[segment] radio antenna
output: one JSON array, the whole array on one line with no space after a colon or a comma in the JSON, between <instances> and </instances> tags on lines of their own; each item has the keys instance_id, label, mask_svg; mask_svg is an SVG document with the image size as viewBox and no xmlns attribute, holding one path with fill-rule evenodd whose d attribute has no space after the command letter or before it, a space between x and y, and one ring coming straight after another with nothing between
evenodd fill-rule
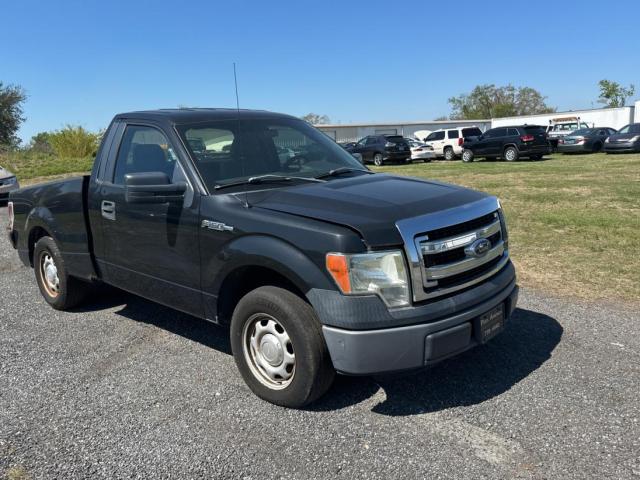
<instances>
[{"instance_id":1,"label":"radio antenna","mask_svg":"<svg viewBox=\"0 0 640 480\"><path fill-rule=\"evenodd\" d=\"M237 122L237 133L238 149L235 150L239 153L240 160L242 177L246 177L245 160L242 150L243 150L243 140L241 134L240 106L239 103L238 87L236 67L236 64L237 63L233 62L233 68L235 91L236 100ZM244 206L248 208L249 207L247 189L247 185L245 184L243 189L244 191Z\"/></svg>"}]
</instances>

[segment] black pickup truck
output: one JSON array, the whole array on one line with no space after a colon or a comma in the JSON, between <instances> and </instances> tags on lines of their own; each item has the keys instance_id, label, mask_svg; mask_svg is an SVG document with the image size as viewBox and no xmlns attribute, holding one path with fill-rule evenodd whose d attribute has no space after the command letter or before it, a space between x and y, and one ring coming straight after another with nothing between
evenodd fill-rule
<instances>
[{"instance_id":1,"label":"black pickup truck","mask_svg":"<svg viewBox=\"0 0 640 480\"><path fill-rule=\"evenodd\" d=\"M104 136L91 175L23 188L9 194L10 240L25 265L32 266L42 295L53 308L70 309L82 301L87 290L103 282L220 325L228 325L235 361L247 385L261 398L283 406L300 407L316 399L328 390L336 373L356 375L389 373L425 367L485 342L501 331L515 308L518 292L514 268L509 258L507 228L497 198L444 183L373 173L323 133L294 117L261 111L214 109L179 109L117 114Z\"/></svg>"}]
</instances>

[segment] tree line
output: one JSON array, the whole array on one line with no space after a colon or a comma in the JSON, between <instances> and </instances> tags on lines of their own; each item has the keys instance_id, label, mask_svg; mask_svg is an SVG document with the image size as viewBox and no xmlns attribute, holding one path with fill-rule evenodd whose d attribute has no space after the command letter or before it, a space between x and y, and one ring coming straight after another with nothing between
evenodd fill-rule
<instances>
[{"instance_id":1,"label":"tree line","mask_svg":"<svg viewBox=\"0 0 640 480\"><path fill-rule=\"evenodd\" d=\"M10 84L6 85L0 82L0 152L22 148L44 153L50 153L62 156L85 157L96 153L102 132L90 132L80 126L68 125L59 130L48 132L41 132L34 135L26 146L21 146L21 141L17 134L21 125L25 121L24 104L27 99L27 93L21 86ZM449 116L439 117L440 120L453 119L471 120L556 112L556 108L546 104L546 97L532 87L497 86L493 84L477 85L471 92L447 99L452 109ZM624 87L618 82L603 79L598 84L600 91L598 102L608 107L622 107L635 94L635 86ZM301 118L313 124L329 124L329 116L310 113Z\"/></svg>"}]
</instances>

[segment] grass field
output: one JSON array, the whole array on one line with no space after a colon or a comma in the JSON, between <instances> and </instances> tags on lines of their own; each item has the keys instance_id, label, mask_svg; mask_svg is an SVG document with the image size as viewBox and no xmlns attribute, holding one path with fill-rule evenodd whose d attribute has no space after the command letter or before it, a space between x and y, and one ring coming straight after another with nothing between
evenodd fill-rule
<instances>
[{"instance_id":1,"label":"grass field","mask_svg":"<svg viewBox=\"0 0 640 480\"><path fill-rule=\"evenodd\" d=\"M21 183L33 183L24 181L63 175L67 175L71 173L86 172L90 170L93 164L94 159L90 157L84 158L70 158L58 157L51 154L28 152L12 152L5 154L0 154L0 165L8 169L15 174Z\"/></svg>"},{"instance_id":2,"label":"grass field","mask_svg":"<svg viewBox=\"0 0 640 480\"><path fill-rule=\"evenodd\" d=\"M397 166L372 167L377 171L434 179L462 185L494 194L500 198L506 213L510 234L511 251L521 284L563 295L570 295L590 299L620 299L635 303L640 301L640 155L557 155L542 161L525 161L510 163L498 161L481 161L470 164L444 161Z\"/></svg>"}]
</instances>

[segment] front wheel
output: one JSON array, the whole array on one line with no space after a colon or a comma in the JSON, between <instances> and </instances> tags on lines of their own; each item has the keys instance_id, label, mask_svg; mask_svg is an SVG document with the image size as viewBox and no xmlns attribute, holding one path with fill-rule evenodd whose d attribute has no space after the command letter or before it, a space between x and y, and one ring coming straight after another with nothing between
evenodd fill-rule
<instances>
[{"instance_id":1,"label":"front wheel","mask_svg":"<svg viewBox=\"0 0 640 480\"><path fill-rule=\"evenodd\" d=\"M68 275L64 261L58 247L53 238L46 236L39 239L34 248L34 268L37 283L43 297L56 310L69 310L83 301L88 291L88 284Z\"/></svg>"},{"instance_id":2,"label":"front wheel","mask_svg":"<svg viewBox=\"0 0 640 480\"><path fill-rule=\"evenodd\" d=\"M510 162L518 160L519 155L518 151L515 147L509 146L511 147L508 147L504 150L503 157L505 160Z\"/></svg>"},{"instance_id":3,"label":"front wheel","mask_svg":"<svg viewBox=\"0 0 640 480\"><path fill-rule=\"evenodd\" d=\"M474 155L472 151L468 149L466 149L463 151L462 158L463 162L469 163L474 161Z\"/></svg>"},{"instance_id":4,"label":"front wheel","mask_svg":"<svg viewBox=\"0 0 640 480\"><path fill-rule=\"evenodd\" d=\"M233 313L231 324L231 346L236 364L245 382L257 396L271 403L285 407L298 408L314 401L326 392L331 385L335 374L318 320L312 307L298 296L288 290L271 286L264 286L250 292L241 299Z\"/></svg>"},{"instance_id":5,"label":"front wheel","mask_svg":"<svg viewBox=\"0 0 640 480\"><path fill-rule=\"evenodd\" d=\"M374 153L373 161L376 166L382 166L383 164L383 157L381 153L376 153L375 155Z\"/></svg>"}]
</instances>

